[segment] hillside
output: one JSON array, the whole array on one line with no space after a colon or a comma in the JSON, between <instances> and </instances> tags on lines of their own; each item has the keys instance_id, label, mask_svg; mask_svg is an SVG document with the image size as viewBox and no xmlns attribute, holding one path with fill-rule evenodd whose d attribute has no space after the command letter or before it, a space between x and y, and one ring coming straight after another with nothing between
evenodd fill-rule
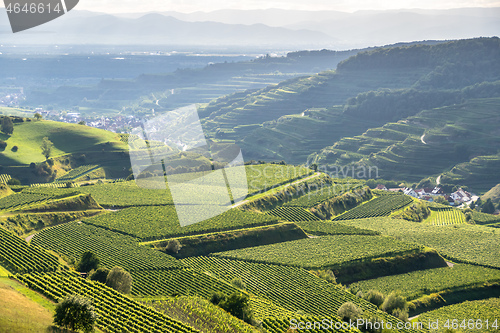
<instances>
[{"instance_id":1,"label":"hillside","mask_svg":"<svg viewBox=\"0 0 500 333\"><path fill-rule=\"evenodd\" d=\"M438 176L444 171L452 170L441 177L441 184L458 184L484 191L499 180L496 176L495 165L481 163L483 158L479 157L495 154L500 143L495 119L498 119L498 110L500 106L500 98L493 99L475 99L451 106L422 111L414 116L376 128L371 128L360 136L342 138L333 145L309 157L309 163L329 165L363 164L377 167L381 178L403 179L416 183L429 176ZM472 160L478 163L478 169L463 173L458 170L460 164ZM457 174L457 178L453 180L451 174Z\"/></svg>"},{"instance_id":2,"label":"hillside","mask_svg":"<svg viewBox=\"0 0 500 333\"><path fill-rule=\"evenodd\" d=\"M44 182L48 180L54 180L57 176L61 176L70 170L82 165L93 164L100 167L104 167L109 177L120 175L125 178L128 174L123 173L123 167L129 168L130 163L127 151L127 144L121 141L121 137L114 133L82 125L42 120L38 121L27 118L18 118L23 122L15 122L13 134L8 136L2 133L0 139L7 143L7 147L0 154L0 163L3 174L10 174L13 178L17 178L24 184ZM46 163L40 145L46 136L53 144L50 157L55 162L51 167L51 173L46 166L43 172L38 168L31 168L29 164L34 163L39 166ZM14 146L19 148L13 151Z\"/></svg>"},{"instance_id":3,"label":"hillside","mask_svg":"<svg viewBox=\"0 0 500 333\"><path fill-rule=\"evenodd\" d=\"M438 141L441 134L433 133L426 127L418 125L419 119L406 125L400 123L426 110L455 105L465 105L469 113L490 108L483 117L496 117L494 100L466 102L470 99L499 97L500 68L494 59L500 57L499 38L480 38L431 45L412 45L397 47L383 48L362 52L340 63L335 71L322 72L316 75L289 80L260 90L234 94L217 99L199 111L204 127L210 136L218 140L233 141L241 146L246 157L252 159L275 160L282 159L290 163L315 163L319 165L343 167L376 153L382 160L385 149L396 143L412 145L417 144L426 130ZM449 150L453 136L458 137L461 130L472 136L482 124L479 119L469 126L465 110L459 109L460 115L451 109L443 109L449 112L450 122L457 121L463 129L447 126L444 119L440 120L441 128L435 128L435 132L443 130L452 136L446 138L446 155L440 155L441 150L433 151L434 146L427 145L426 149L411 155L418 160L432 159L434 163L417 172L400 170L397 174L385 173L387 178L414 181L449 171L457 164L470 161L475 156L495 153L495 133L492 129L481 139L481 134L462 140L453 147L460 151L453 156ZM451 174L449 183L473 185L484 191L486 185L479 179L462 180ZM373 141L358 143L346 138L359 136L366 132L369 137L374 137ZM384 128L383 136L378 140L379 127ZM309 156L314 150L317 154ZM352 151L348 146L353 143Z\"/></svg>"}]
</instances>

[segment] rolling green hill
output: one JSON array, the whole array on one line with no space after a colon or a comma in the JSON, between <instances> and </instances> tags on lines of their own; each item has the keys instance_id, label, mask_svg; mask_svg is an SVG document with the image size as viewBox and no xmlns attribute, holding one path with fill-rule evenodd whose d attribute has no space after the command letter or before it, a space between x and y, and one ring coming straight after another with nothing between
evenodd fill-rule
<instances>
[{"instance_id":1,"label":"rolling green hill","mask_svg":"<svg viewBox=\"0 0 500 333\"><path fill-rule=\"evenodd\" d=\"M130 163L127 144L121 141L119 136L115 133L82 125L63 123L43 120L39 121L24 118L24 122L15 122L13 134L9 136L1 133L0 138L7 143L6 149L0 152L0 164L2 168L2 173L18 179L24 184L33 184L53 181L57 176L61 177L69 171L83 165L95 165L97 171L98 166L103 168L101 172L109 178L127 177L129 173ZM53 143L51 158L53 165L47 165L40 146L45 136ZM38 167L30 168L30 163L35 163ZM17 151L11 150L14 146L18 147Z\"/></svg>"},{"instance_id":2,"label":"rolling green hill","mask_svg":"<svg viewBox=\"0 0 500 333\"><path fill-rule=\"evenodd\" d=\"M43 120L18 123L14 125L14 131L12 135L8 137L2 134L3 140L7 142L7 147L0 156L0 164L4 166L9 165L26 165L32 162L39 163L45 160L40 147L41 142L44 137L48 137L54 145L52 156L57 157L68 154L79 153L100 152L104 149L107 151L122 151L126 148L125 144L121 142L115 133L80 125L48 121ZM16 145L20 148L17 152L11 151L11 148Z\"/></svg>"}]
</instances>

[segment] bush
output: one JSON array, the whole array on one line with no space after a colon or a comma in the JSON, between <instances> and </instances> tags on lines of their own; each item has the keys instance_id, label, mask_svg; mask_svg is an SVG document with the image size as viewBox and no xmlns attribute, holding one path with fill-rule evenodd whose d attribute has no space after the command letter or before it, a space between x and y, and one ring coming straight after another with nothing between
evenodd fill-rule
<instances>
[{"instance_id":1,"label":"bush","mask_svg":"<svg viewBox=\"0 0 500 333\"><path fill-rule=\"evenodd\" d=\"M238 292L235 292L227 297L219 293L213 294L210 301L214 304L217 305L234 316L248 323L253 324L253 315L250 309L249 303L250 299L248 296Z\"/></svg>"},{"instance_id":2,"label":"bush","mask_svg":"<svg viewBox=\"0 0 500 333\"><path fill-rule=\"evenodd\" d=\"M246 290L246 285L242 280L241 278L234 278L231 282L231 283L233 286L242 290Z\"/></svg>"},{"instance_id":3,"label":"bush","mask_svg":"<svg viewBox=\"0 0 500 333\"><path fill-rule=\"evenodd\" d=\"M12 152L17 152L18 150L18 146L13 146L11 149Z\"/></svg>"},{"instance_id":4,"label":"bush","mask_svg":"<svg viewBox=\"0 0 500 333\"><path fill-rule=\"evenodd\" d=\"M174 239L169 241L165 249L168 252L172 254L177 254L182 247L182 246L178 240L176 239Z\"/></svg>"},{"instance_id":5,"label":"bush","mask_svg":"<svg viewBox=\"0 0 500 333\"><path fill-rule=\"evenodd\" d=\"M374 290L369 290L364 297L364 299L379 307L384 303L384 296L381 292Z\"/></svg>"},{"instance_id":6,"label":"bush","mask_svg":"<svg viewBox=\"0 0 500 333\"><path fill-rule=\"evenodd\" d=\"M21 183L18 179L14 178L10 178L12 179L8 180L7 184L10 185L21 185Z\"/></svg>"},{"instance_id":7,"label":"bush","mask_svg":"<svg viewBox=\"0 0 500 333\"><path fill-rule=\"evenodd\" d=\"M89 272L94 269L97 269L100 263L100 261L95 254L89 251L87 251L83 253L81 258L76 267L77 271L82 272Z\"/></svg>"},{"instance_id":8,"label":"bush","mask_svg":"<svg viewBox=\"0 0 500 333\"><path fill-rule=\"evenodd\" d=\"M5 141L1 140L0 141L0 149L2 149L2 150L6 148L7 147L7 143Z\"/></svg>"},{"instance_id":9,"label":"bush","mask_svg":"<svg viewBox=\"0 0 500 333\"><path fill-rule=\"evenodd\" d=\"M70 295L61 300L57 305L54 316L54 324L72 331L82 330L87 333L93 331L97 316L91 303L91 301L78 295Z\"/></svg>"},{"instance_id":10,"label":"bush","mask_svg":"<svg viewBox=\"0 0 500 333\"><path fill-rule=\"evenodd\" d=\"M355 305L355 304L351 302L347 302L343 304L342 305L338 310L337 315L344 321L356 321L356 320L361 318L363 313L362 309Z\"/></svg>"},{"instance_id":11,"label":"bush","mask_svg":"<svg viewBox=\"0 0 500 333\"><path fill-rule=\"evenodd\" d=\"M90 276L90 280L101 282L101 283L106 284L107 277L110 271L109 269L105 268L99 268L93 272Z\"/></svg>"},{"instance_id":12,"label":"bush","mask_svg":"<svg viewBox=\"0 0 500 333\"><path fill-rule=\"evenodd\" d=\"M129 272L125 271L122 267L115 267L110 270L106 280L106 285L114 289L119 292L126 294L130 293L132 285L132 277Z\"/></svg>"},{"instance_id":13,"label":"bush","mask_svg":"<svg viewBox=\"0 0 500 333\"><path fill-rule=\"evenodd\" d=\"M313 271L314 274L320 278L326 280L326 281L331 283L336 284L336 278L334 274L331 270L319 270L317 271Z\"/></svg>"},{"instance_id":14,"label":"bush","mask_svg":"<svg viewBox=\"0 0 500 333\"><path fill-rule=\"evenodd\" d=\"M381 309L386 312L390 314L394 313L394 310L400 310L407 311L408 309L408 304L405 297L402 296L395 292L392 292L392 293L388 295L382 305Z\"/></svg>"}]
</instances>

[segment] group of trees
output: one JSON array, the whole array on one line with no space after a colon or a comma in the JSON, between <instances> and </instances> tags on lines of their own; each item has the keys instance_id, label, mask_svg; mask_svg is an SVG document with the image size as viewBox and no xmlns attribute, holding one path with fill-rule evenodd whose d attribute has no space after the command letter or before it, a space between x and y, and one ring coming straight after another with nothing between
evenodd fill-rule
<instances>
[{"instance_id":1,"label":"group of trees","mask_svg":"<svg viewBox=\"0 0 500 333\"><path fill-rule=\"evenodd\" d=\"M369 290L366 294L360 291L355 295L372 303L383 311L396 317L403 321L408 321L408 313L409 305L405 297L402 296L395 292L390 293L389 295L385 296L380 292L375 290ZM344 321L351 321L355 322L359 319L363 319L367 322L380 322L381 319L370 316L366 317L362 309L352 302L345 302L338 310L337 315ZM378 333L384 331L381 329L376 329L367 325L361 328L362 331L369 333Z\"/></svg>"},{"instance_id":2,"label":"group of trees","mask_svg":"<svg viewBox=\"0 0 500 333\"><path fill-rule=\"evenodd\" d=\"M129 272L121 267L115 266L110 270L104 267L100 267L100 261L94 253L88 251L83 253L79 262L77 263L76 268L79 272L89 273L89 279L100 282L122 293L126 294L130 293L133 280Z\"/></svg>"}]
</instances>

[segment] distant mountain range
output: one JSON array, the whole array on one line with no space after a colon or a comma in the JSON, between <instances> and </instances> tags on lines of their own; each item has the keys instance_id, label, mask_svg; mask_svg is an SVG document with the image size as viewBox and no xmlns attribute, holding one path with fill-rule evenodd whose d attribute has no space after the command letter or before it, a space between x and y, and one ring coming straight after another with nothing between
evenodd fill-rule
<instances>
[{"instance_id":1,"label":"distant mountain range","mask_svg":"<svg viewBox=\"0 0 500 333\"><path fill-rule=\"evenodd\" d=\"M271 9L265 10L222 10L211 12L197 12L188 14L175 12L119 14L112 15L85 11L72 11L58 19L31 30L13 35L10 31L7 16L3 8L0 12L0 30L3 44L105 44L124 45L141 44L164 45L231 46L254 46L280 48L318 48L345 49L419 40L440 39L456 39L483 36L494 36L500 34L500 8L466 8L462 9L439 10L361 11L353 13L347 13L335 11L306 11Z\"/></svg>"}]
</instances>

